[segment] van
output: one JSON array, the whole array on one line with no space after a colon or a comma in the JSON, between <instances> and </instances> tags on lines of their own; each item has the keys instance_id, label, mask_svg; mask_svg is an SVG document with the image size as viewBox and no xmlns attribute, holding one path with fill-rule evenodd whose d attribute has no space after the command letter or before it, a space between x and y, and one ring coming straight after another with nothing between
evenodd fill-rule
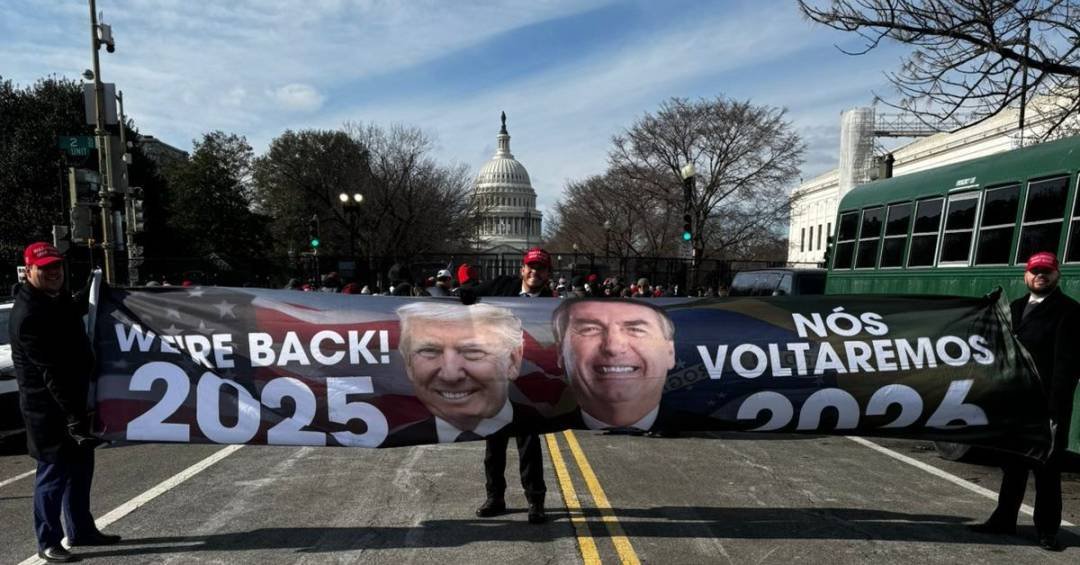
<instances>
[{"instance_id":1,"label":"van","mask_svg":"<svg viewBox=\"0 0 1080 565\"><path fill-rule=\"evenodd\" d=\"M740 272L736 274L729 288L728 296L774 296L797 295L818 295L825 293L826 269L804 269L774 268Z\"/></svg>"}]
</instances>

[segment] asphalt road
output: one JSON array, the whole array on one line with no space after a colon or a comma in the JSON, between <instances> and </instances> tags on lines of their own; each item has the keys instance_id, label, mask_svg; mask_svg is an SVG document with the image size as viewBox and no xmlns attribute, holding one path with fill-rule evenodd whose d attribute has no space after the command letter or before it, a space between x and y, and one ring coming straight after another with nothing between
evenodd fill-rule
<instances>
[{"instance_id":1,"label":"asphalt road","mask_svg":"<svg viewBox=\"0 0 1080 565\"><path fill-rule=\"evenodd\" d=\"M106 563L619 563L1080 563L1080 528L1067 526L1060 539L1068 548L1062 553L1048 553L1035 546L1030 516L1022 515L1018 536L991 536L968 533L963 524L986 518L995 504L979 487L996 490L999 473L995 468L940 460L926 441L874 440L875 444L912 459L903 461L868 444L839 436L771 439L707 435L661 439L577 432L546 435L545 457L550 523L536 527L527 524L515 467L508 471L510 515L482 520L472 514L483 498L482 443L375 450L333 448L241 447L148 444L100 448L93 500L95 513L107 532L124 535L122 545L76 549L88 561ZM36 553L31 518L32 477L16 478L34 468L26 455L4 455L0 461L0 563L22 563ZM1080 475L1066 475L1065 520L1080 524Z\"/></svg>"}]
</instances>

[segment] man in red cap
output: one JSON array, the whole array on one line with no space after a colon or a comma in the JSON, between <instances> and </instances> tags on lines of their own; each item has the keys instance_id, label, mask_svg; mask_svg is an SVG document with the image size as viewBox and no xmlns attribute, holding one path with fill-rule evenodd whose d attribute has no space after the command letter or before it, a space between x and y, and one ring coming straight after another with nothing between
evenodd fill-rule
<instances>
[{"instance_id":1,"label":"man in red cap","mask_svg":"<svg viewBox=\"0 0 1080 565\"><path fill-rule=\"evenodd\" d=\"M1012 321L1014 331L1035 362L1047 398L1051 422L1056 426L1053 448L1046 463L1030 465L1024 461L1009 461L1004 466L997 508L986 522L972 526L972 530L983 533L1015 534L1019 508L1023 501L1029 469L1034 472L1036 492L1034 510L1034 520L1040 546L1048 551L1061 551L1062 547L1057 540L1062 514L1061 471L1071 415L1072 400L1080 368L1075 352L1080 335L1080 304L1065 295L1058 286L1060 275L1056 256L1049 252L1039 252L1031 256L1027 262L1024 278L1029 294L1011 303Z\"/></svg>"},{"instance_id":2,"label":"man in red cap","mask_svg":"<svg viewBox=\"0 0 1080 565\"><path fill-rule=\"evenodd\" d=\"M462 302L469 303L480 296L555 297L549 285L552 268L550 253L539 247L534 247L525 252L519 276L505 275L479 286L474 292L462 294ZM544 482L542 456L539 434L531 433L516 436L519 458L519 473L528 503L528 522L536 524L547 521L544 505L546 486ZM477 509L476 514L481 517L491 517L506 513L505 495L506 483L504 476L509 435L499 434L487 437L485 457L486 501Z\"/></svg>"},{"instance_id":3,"label":"man in red cap","mask_svg":"<svg viewBox=\"0 0 1080 565\"><path fill-rule=\"evenodd\" d=\"M96 527L89 503L94 464L93 448L102 443L90 435L90 416L87 409L89 384L94 365L94 354L81 319L88 309L89 284L75 297L65 290L63 257L55 247L45 242L36 242L24 249L27 282L18 289L9 322L13 360L19 387L20 405L26 426L29 455L38 461L34 493L34 523L39 547L38 556L49 562L67 562L77 559L60 544L65 535L61 525L61 510L66 523L69 546L117 544L119 536L102 534Z\"/></svg>"}]
</instances>

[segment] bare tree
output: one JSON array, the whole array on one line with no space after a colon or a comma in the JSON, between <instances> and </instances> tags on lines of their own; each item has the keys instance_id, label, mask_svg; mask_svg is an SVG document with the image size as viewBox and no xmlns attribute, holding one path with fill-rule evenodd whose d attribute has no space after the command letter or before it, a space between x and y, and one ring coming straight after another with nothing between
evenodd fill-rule
<instances>
[{"instance_id":1,"label":"bare tree","mask_svg":"<svg viewBox=\"0 0 1080 565\"><path fill-rule=\"evenodd\" d=\"M694 227L691 243L697 257L703 259L710 255L725 256L747 247L754 239L771 237L789 217L791 203L790 190L796 181L805 146L785 118L785 110L717 97L693 101L677 98L666 101L655 114L646 114L622 134L614 137L609 159L611 180L635 198L647 198L656 205L665 206L664 225L675 238L681 233L684 198L681 171L686 164L693 164L697 172L695 188L688 201Z\"/></svg>"},{"instance_id":2,"label":"bare tree","mask_svg":"<svg viewBox=\"0 0 1080 565\"><path fill-rule=\"evenodd\" d=\"M913 112L927 124L964 122L962 126L980 122L1007 108L1039 96L1044 102L1036 107L1045 123L1040 129L1042 138L1056 136L1068 117L1080 108L1080 12L1074 0L834 0L821 8L806 0L799 0L800 10L811 20L838 30L854 32L866 40L863 48L847 54L858 55L871 51L887 39L915 47L897 72L886 73L901 98L887 105Z\"/></svg>"},{"instance_id":3,"label":"bare tree","mask_svg":"<svg viewBox=\"0 0 1080 565\"><path fill-rule=\"evenodd\" d=\"M552 217L547 223L546 239L552 248L567 249L576 243L580 249L597 254L624 256L650 256L679 254L677 237L670 227L676 220L676 206L665 197L658 199L654 194L634 189L634 182L610 174L588 178L583 181L569 181L563 191L563 197L555 204Z\"/></svg>"}]
</instances>

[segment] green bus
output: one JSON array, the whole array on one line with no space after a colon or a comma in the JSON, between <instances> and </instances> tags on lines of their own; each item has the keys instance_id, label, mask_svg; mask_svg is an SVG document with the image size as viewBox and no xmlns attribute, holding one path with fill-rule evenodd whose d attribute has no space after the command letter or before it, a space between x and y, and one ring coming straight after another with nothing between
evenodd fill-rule
<instances>
[{"instance_id":1,"label":"green bus","mask_svg":"<svg viewBox=\"0 0 1080 565\"><path fill-rule=\"evenodd\" d=\"M826 294L921 294L981 296L1000 286L1011 301L1028 293L1022 276L1029 256L1038 251L1054 251L1061 265L1061 289L1080 301L1080 199L1077 194L1077 174L1080 169L1080 137L1074 137L860 185L849 192L840 202L836 224L837 228L828 252ZM1080 453L1080 389L1074 407L1069 450Z\"/></svg>"}]
</instances>

